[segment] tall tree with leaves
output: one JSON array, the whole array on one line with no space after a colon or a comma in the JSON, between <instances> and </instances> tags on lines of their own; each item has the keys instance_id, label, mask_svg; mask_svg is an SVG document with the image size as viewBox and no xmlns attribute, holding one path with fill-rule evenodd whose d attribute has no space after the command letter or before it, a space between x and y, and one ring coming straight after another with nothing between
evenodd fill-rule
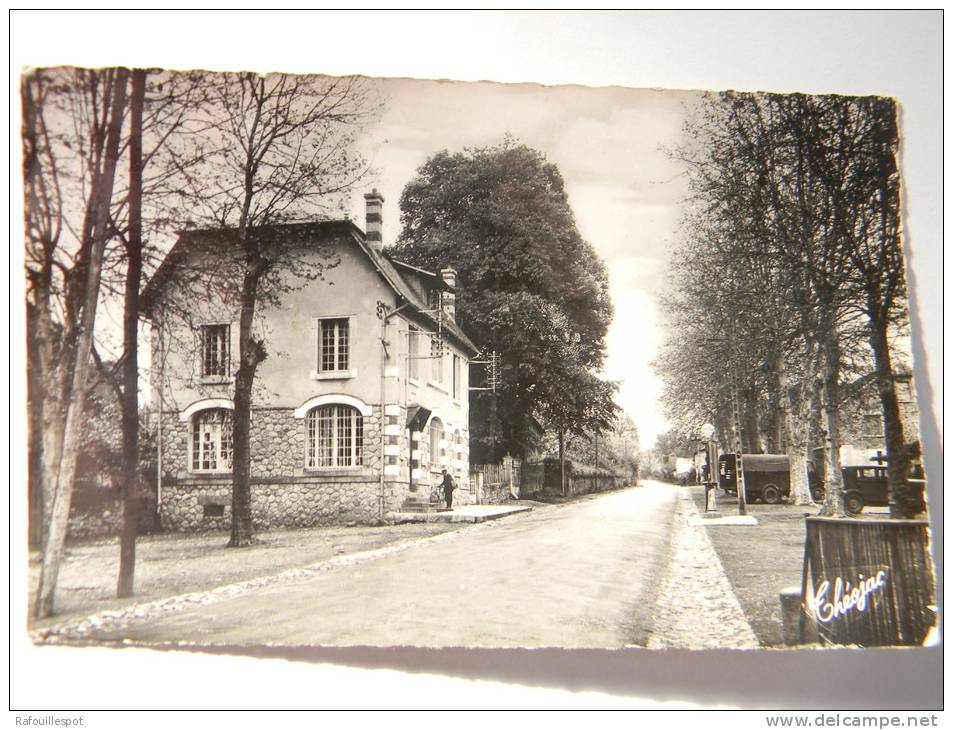
<instances>
[{"instance_id":1,"label":"tall tree with leaves","mask_svg":"<svg viewBox=\"0 0 953 730\"><path fill-rule=\"evenodd\" d=\"M538 416L553 421L556 428L586 431L613 418L612 385L592 382L605 357L605 337L612 315L607 273L603 262L578 231L559 170L539 152L507 138L501 145L452 153L444 150L427 160L401 196L402 231L392 255L433 271L449 265L458 271L457 315L461 323L483 346L500 352L500 384L496 394L479 392L470 406L474 458L495 461L507 453L520 457L530 448L528 419ZM574 397L583 392L589 400Z\"/></svg>"},{"instance_id":2,"label":"tall tree with leaves","mask_svg":"<svg viewBox=\"0 0 953 730\"><path fill-rule=\"evenodd\" d=\"M742 298L731 299L736 316L765 327L767 349L753 349L761 368L772 374L768 380L775 408L788 413L787 441L792 457L792 485L803 487L803 468L814 406L820 402L826 445L827 496L821 513L843 514L840 462L840 407L853 363L866 361L863 342L868 339L878 369L882 395L889 406L892 378L888 356L886 329L903 315L896 298L902 289L902 264L899 250L895 120L890 103L880 100L794 95L727 94L709 97L694 130L700 143L695 154L687 156L693 179L693 195L705 223L695 249L716 254L726 268L742 273L741 279L761 294L760 299L736 309ZM900 420L884 415L895 424L888 441L903 442L896 428ZM707 301L724 300L722 288L707 291ZM896 469L903 471L902 452L897 448Z\"/></svg>"},{"instance_id":3,"label":"tall tree with leaves","mask_svg":"<svg viewBox=\"0 0 953 730\"><path fill-rule=\"evenodd\" d=\"M810 149L807 163L830 191L835 242L849 264L851 290L855 295L849 302L849 312L865 321L866 339L873 357L874 375L883 416L891 515L896 518L910 516L912 507L906 481L914 446L906 442L897 399L891 341L906 330L905 281L901 234L900 179L896 156L899 144L896 103L890 99L873 97L846 99L834 97L812 120L817 139L830 140L824 147Z\"/></svg>"}]
</instances>

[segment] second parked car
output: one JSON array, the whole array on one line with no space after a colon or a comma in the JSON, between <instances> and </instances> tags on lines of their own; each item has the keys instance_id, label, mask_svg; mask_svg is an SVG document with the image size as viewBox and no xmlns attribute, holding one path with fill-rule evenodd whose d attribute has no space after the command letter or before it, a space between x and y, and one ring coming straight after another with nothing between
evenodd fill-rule
<instances>
[{"instance_id":1,"label":"second parked car","mask_svg":"<svg viewBox=\"0 0 953 730\"><path fill-rule=\"evenodd\" d=\"M888 506L890 497L886 466L849 466L842 468L844 487L844 501L846 511L853 514L861 512L865 506ZM912 517L926 510L924 495L925 482L922 476L922 471L915 470L912 477L907 480L909 490L906 498L901 505L901 510L905 516Z\"/></svg>"}]
</instances>

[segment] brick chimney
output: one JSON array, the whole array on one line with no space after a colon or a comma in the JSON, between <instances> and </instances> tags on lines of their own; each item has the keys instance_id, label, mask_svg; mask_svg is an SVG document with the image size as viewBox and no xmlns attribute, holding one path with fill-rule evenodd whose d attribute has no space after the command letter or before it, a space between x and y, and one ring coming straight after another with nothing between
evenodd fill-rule
<instances>
[{"instance_id":1,"label":"brick chimney","mask_svg":"<svg viewBox=\"0 0 953 730\"><path fill-rule=\"evenodd\" d=\"M383 196L374 188L371 192L364 195L366 203L366 228L365 239L368 245L373 249L379 253L382 249L382 208L384 200Z\"/></svg>"},{"instance_id":2,"label":"brick chimney","mask_svg":"<svg viewBox=\"0 0 953 730\"><path fill-rule=\"evenodd\" d=\"M455 321L455 292L445 292L442 293L442 308L451 321ZM455 269L451 268L440 269L441 278L448 286L455 290L457 273Z\"/></svg>"}]
</instances>

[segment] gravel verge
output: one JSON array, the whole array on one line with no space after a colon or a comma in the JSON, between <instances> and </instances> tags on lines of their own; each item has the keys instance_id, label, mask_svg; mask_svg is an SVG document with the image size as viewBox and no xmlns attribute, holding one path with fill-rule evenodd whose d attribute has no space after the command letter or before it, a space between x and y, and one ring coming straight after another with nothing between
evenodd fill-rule
<instances>
[{"instance_id":1,"label":"gravel verge","mask_svg":"<svg viewBox=\"0 0 953 730\"><path fill-rule=\"evenodd\" d=\"M689 519L700 516L689 491L681 490L676 509L668 570L662 581L657 600L655 624L646 646L650 649L747 649L760 647L760 643L748 622L726 576L722 565L704 527L689 524ZM742 530L750 528L726 526L720 529Z\"/></svg>"}]
</instances>

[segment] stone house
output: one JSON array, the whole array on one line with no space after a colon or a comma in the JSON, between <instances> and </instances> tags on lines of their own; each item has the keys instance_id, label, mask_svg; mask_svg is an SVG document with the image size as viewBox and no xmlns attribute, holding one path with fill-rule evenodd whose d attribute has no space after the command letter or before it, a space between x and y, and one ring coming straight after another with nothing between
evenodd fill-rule
<instances>
[{"instance_id":1,"label":"stone house","mask_svg":"<svg viewBox=\"0 0 953 730\"><path fill-rule=\"evenodd\" d=\"M867 465L886 454L883 415L875 381L869 380L852 385L850 394L841 405L841 463L845 466L856 466ZM906 442L919 442L919 412L913 382L912 373L907 367L897 368L895 375L895 386Z\"/></svg>"},{"instance_id":2,"label":"stone house","mask_svg":"<svg viewBox=\"0 0 953 730\"><path fill-rule=\"evenodd\" d=\"M251 478L253 521L258 528L387 521L398 510L430 503L445 467L457 481L456 503L473 501L469 487L468 366L477 350L455 321L455 272L449 268L435 274L394 260L382 247L381 212L384 198L376 191L366 195L366 233L349 220L279 225L256 230L264 246L287 246L275 275L278 284L257 305L256 331L263 331L269 355L258 367L251 419ZM237 260L236 230L210 229L184 231L144 291L145 308L152 328L152 398L157 416L159 459L158 511L162 527L171 530L221 529L230 525L231 417L238 344L239 309L235 295L217 284L236 274L229 266Z\"/></svg>"}]
</instances>

